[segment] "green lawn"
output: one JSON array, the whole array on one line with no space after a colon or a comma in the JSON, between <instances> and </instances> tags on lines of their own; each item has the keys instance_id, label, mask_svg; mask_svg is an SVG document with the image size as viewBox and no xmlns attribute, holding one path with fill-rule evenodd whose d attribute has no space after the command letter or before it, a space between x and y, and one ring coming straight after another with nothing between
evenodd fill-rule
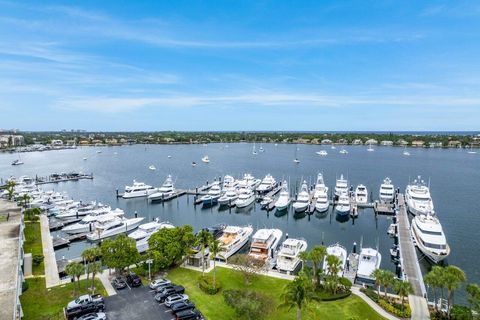
<instances>
[{"instance_id":1,"label":"green lawn","mask_svg":"<svg viewBox=\"0 0 480 320\"><path fill-rule=\"evenodd\" d=\"M82 280L80 284L81 292L74 295L73 292L73 284L69 283L65 285L46 289L45 284L45 279L41 277L25 279L29 287L20 297L24 315L23 320L63 319L62 312L67 303L77 297L78 295L88 293L87 286L91 286L91 281ZM95 282L96 292L106 296L106 293L100 281L96 280Z\"/></svg>"},{"instance_id":2,"label":"green lawn","mask_svg":"<svg viewBox=\"0 0 480 320\"><path fill-rule=\"evenodd\" d=\"M197 280L202 273L182 268L178 268L169 272L168 278L178 284L185 286L186 292L202 313L209 319L237 319L233 309L225 304L222 293L221 292L213 296L203 293L197 286ZM331 302L316 302L312 303L309 310L305 312L303 319L320 319L324 320L333 319L354 319L371 320L384 319L366 304L363 300L356 296L352 295L344 299ZM284 287L288 281L264 276L259 276L248 289L257 290L275 299L276 303L280 304L280 297ZM236 271L224 268L217 268L217 277L221 282L224 289L236 289L245 287L242 275ZM275 308L273 312L268 319L282 320L295 319L295 310L289 310Z\"/></svg>"},{"instance_id":3,"label":"green lawn","mask_svg":"<svg viewBox=\"0 0 480 320\"><path fill-rule=\"evenodd\" d=\"M38 222L26 222L24 232L25 235L24 250L25 253L32 253L32 255L43 255L41 234L40 223ZM44 265L43 260L38 266L32 264L33 275L44 275Z\"/></svg>"}]
</instances>

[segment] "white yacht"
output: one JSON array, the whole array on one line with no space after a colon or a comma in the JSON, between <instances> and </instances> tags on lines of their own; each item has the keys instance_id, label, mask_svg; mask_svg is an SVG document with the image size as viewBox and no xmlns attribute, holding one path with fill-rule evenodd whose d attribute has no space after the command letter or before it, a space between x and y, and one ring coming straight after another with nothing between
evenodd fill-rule
<instances>
[{"instance_id":1,"label":"white yacht","mask_svg":"<svg viewBox=\"0 0 480 320\"><path fill-rule=\"evenodd\" d=\"M379 251L373 248L362 248L360 252L358 265L357 276L357 280L360 282L371 282L376 280L372 276L372 274L375 270L380 268L381 260L381 255Z\"/></svg>"},{"instance_id":2,"label":"white yacht","mask_svg":"<svg viewBox=\"0 0 480 320\"><path fill-rule=\"evenodd\" d=\"M307 243L304 239L300 239L288 238L283 242L280 250L277 256L277 262L276 267L278 271L287 273L288 274L292 274L297 268L301 262L301 260L299 257L300 253L306 251L307 247Z\"/></svg>"},{"instance_id":3,"label":"white yacht","mask_svg":"<svg viewBox=\"0 0 480 320\"><path fill-rule=\"evenodd\" d=\"M228 188L235 187L237 186L238 182L235 178L229 175L225 175L223 181L223 187L224 189Z\"/></svg>"},{"instance_id":4,"label":"white yacht","mask_svg":"<svg viewBox=\"0 0 480 320\"><path fill-rule=\"evenodd\" d=\"M413 215L426 214L434 214L434 209L433 202L431 197L429 188L421 178L419 175L418 178L414 180L412 184L411 184L406 187L405 198L408 209Z\"/></svg>"},{"instance_id":5,"label":"white yacht","mask_svg":"<svg viewBox=\"0 0 480 320\"><path fill-rule=\"evenodd\" d=\"M142 182L138 182L134 180L132 186L127 186L125 187L125 191L122 197L125 199L129 198L142 197L147 197L157 191L157 189L153 187Z\"/></svg>"},{"instance_id":6,"label":"white yacht","mask_svg":"<svg viewBox=\"0 0 480 320\"><path fill-rule=\"evenodd\" d=\"M392 183L391 179L388 177L386 177L380 187L379 192L379 197L381 201L389 202L393 202L394 201L395 193L394 186Z\"/></svg>"},{"instance_id":7,"label":"white yacht","mask_svg":"<svg viewBox=\"0 0 480 320\"><path fill-rule=\"evenodd\" d=\"M366 187L362 184L361 184L357 186L355 192L355 202L358 204L367 204L368 200L368 191Z\"/></svg>"},{"instance_id":8,"label":"white yacht","mask_svg":"<svg viewBox=\"0 0 480 320\"><path fill-rule=\"evenodd\" d=\"M310 203L310 196L307 183L304 181L301 187L301 191L299 193L297 197L297 200L293 203L293 207L296 213L297 212L304 212L308 207Z\"/></svg>"},{"instance_id":9,"label":"white yacht","mask_svg":"<svg viewBox=\"0 0 480 320\"><path fill-rule=\"evenodd\" d=\"M204 156L201 160L203 161L201 162L208 163L210 162L208 155Z\"/></svg>"},{"instance_id":10,"label":"white yacht","mask_svg":"<svg viewBox=\"0 0 480 320\"><path fill-rule=\"evenodd\" d=\"M235 202L235 206L238 208L242 208L247 207L252 204L255 200L256 198L254 192L249 188L244 188L239 190L238 198L237 198Z\"/></svg>"},{"instance_id":11,"label":"white yacht","mask_svg":"<svg viewBox=\"0 0 480 320\"><path fill-rule=\"evenodd\" d=\"M319 150L321 151L317 151L316 154L322 156L327 156L328 154L329 153L325 150Z\"/></svg>"},{"instance_id":12,"label":"white yacht","mask_svg":"<svg viewBox=\"0 0 480 320\"><path fill-rule=\"evenodd\" d=\"M261 180L259 179L254 178L251 174L246 173L241 180L238 181L238 188L250 188L254 190L258 187L257 186L261 183Z\"/></svg>"},{"instance_id":13,"label":"white yacht","mask_svg":"<svg viewBox=\"0 0 480 320\"><path fill-rule=\"evenodd\" d=\"M344 178L343 174L341 174L340 178L336 180L335 191L335 196L339 197L341 194L346 193L348 194L348 180Z\"/></svg>"},{"instance_id":14,"label":"white yacht","mask_svg":"<svg viewBox=\"0 0 480 320\"><path fill-rule=\"evenodd\" d=\"M288 185L286 181L285 180L282 184L282 189L280 192L279 198L276 200L275 205L277 211L282 211L287 209L290 204L291 200L288 189Z\"/></svg>"},{"instance_id":15,"label":"white yacht","mask_svg":"<svg viewBox=\"0 0 480 320\"><path fill-rule=\"evenodd\" d=\"M273 258L276 250L282 237L283 233L280 229L260 229L253 235L249 255L254 258L263 261L266 263Z\"/></svg>"},{"instance_id":16,"label":"white yacht","mask_svg":"<svg viewBox=\"0 0 480 320\"><path fill-rule=\"evenodd\" d=\"M412 221L412 225L411 232L416 245L423 254L434 263L438 263L447 257L450 253L450 248L447 243L446 238L439 220L435 216L429 215L417 215Z\"/></svg>"},{"instance_id":17,"label":"white yacht","mask_svg":"<svg viewBox=\"0 0 480 320\"><path fill-rule=\"evenodd\" d=\"M229 188L229 189L225 191L225 192L218 200L218 202L220 206L224 206L231 205L231 206L235 205L235 201L237 200L238 196L237 192L235 188Z\"/></svg>"},{"instance_id":18,"label":"white yacht","mask_svg":"<svg viewBox=\"0 0 480 320\"><path fill-rule=\"evenodd\" d=\"M220 243L220 252L217 254L216 259L222 260L226 261L227 259L238 251L248 242L250 237L253 232L253 228L250 226L241 227L237 226L227 226L223 231L222 236L218 239Z\"/></svg>"},{"instance_id":19,"label":"white yacht","mask_svg":"<svg viewBox=\"0 0 480 320\"><path fill-rule=\"evenodd\" d=\"M342 149L342 151L341 149L339 153L342 154L348 154L348 151L346 149Z\"/></svg>"},{"instance_id":20,"label":"white yacht","mask_svg":"<svg viewBox=\"0 0 480 320\"><path fill-rule=\"evenodd\" d=\"M166 179L160 188L158 188L157 192L153 193L148 196L148 199L152 201L165 199L175 194L175 189L173 180L171 175L168 175Z\"/></svg>"},{"instance_id":21,"label":"white yacht","mask_svg":"<svg viewBox=\"0 0 480 320\"><path fill-rule=\"evenodd\" d=\"M405 146L403 153L403 155L408 156L410 156L410 154L407 150Z\"/></svg>"},{"instance_id":22,"label":"white yacht","mask_svg":"<svg viewBox=\"0 0 480 320\"><path fill-rule=\"evenodd\" d=\"M148 241L151 235L163 228L174 228L174 226L167 222L161 222L156 218L154 221L139 225L138 229L128 235L128 236L136 241L136 245L137 249L140 253L144 252L148 250Z\"/></svg>"},{"instance_id":23,"label":"white yacht","mask_svg":"<svg viewBox=\"0 0 480 320\"><path fill-rule=\"evenodd\" d=\"M274 189L277 184L276 180L275 179L272 175L268 174L267 174L261 182L257 188L256 191L260 193L266 193Z\"/></svg>"},{"instance_id":24,"label":"white yacht","mask_svg":"<svg viewBox=\"0 0 480 320\"><path fill-rule=\"evenodd\" d=\"M326 248L327 255L332 255L337 257L341 263L341 270L339 270L337 275L340 277L342 276L345 269L347 258L347 252L346 248L337 243L338 244L331 245ZM328 272L329 268L328 263L326 258L325 256L323 263L323 268L324 272Z\"/></svg>"},{"instance_id":25,"label":"white yacht","mask_svg":"<svg viewBox=\"0 0 480 320\"><path fill-rule=\"evenodd\" d=\"M335 207L336 210L339 215L348 215L351 209L350 200L350 199L347 193L345 192L338 197L338 201Z\"/></svg>"},{"instance_id":26,"label":"white yacht","mask_svg":"<svg viewBox=\"0 0 480 320\"><path fill-rule=\"evenodd\" d=\"M325 186L323 176L320 172L317 177L317 181L315 187L313 198L315 199L315 207L317 211L321 213L327 211L329 208L330 203L328 197L328 187Z\"/></svg>"},{"instance_id":27,"label":"white yacht","mask_svg":"<svg viewBox=\"0 0 480 320\"><path fill-rule=\"evenodd\" d=\"M141 222L145 218L141 217L139 218L133 218L129 219L121 218L114 219L113 221L97 221L95 224L95 231L87 235L87 240L94 241L106 238L130 231L138 227Z\"/></svg>"},{"instance_id":28,"label":"white yacht","mask_svg":"<svg viewBox=\"0 0 480 320\"><path fill-rule=\"evenodd\" d=\"M112 221L124 215L124 211L120 209L111 210L110 209L106 211L97 211L97 214L90 214L85 217L79 222L63 227L62 231L68 234L76 234L80 233L93 232L95 229L95 223L99 221L105 222L108 221Z\"/></svg>"},{"instance_id":29,"label":"white yacht","mask_svg":"<svg viewBox=\"0 0 480 320\"><path fill-rule=\"evenodd\" d=\"M202 202L203 206L208 206L217 204L219 198L220 198L222 190L221 189L219 181L215 181L212 185L208 191L206 195L202 196L200 199Z\"/></svg>"}]
</instances>

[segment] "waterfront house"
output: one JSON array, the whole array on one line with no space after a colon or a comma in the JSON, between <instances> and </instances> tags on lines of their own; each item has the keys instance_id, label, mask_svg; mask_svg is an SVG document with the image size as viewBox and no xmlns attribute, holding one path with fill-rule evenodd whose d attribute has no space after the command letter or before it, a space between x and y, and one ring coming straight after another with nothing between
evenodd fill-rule
<instances>
[{"instance_id":1,"label":"waterfront house","mask_svg":"<svg viewBox=\"0 0 480 320\"><path fill-rule=\"evenodd\" d=\"M393 146L393 141L386 140L382 140L384 141L381 141L381 145L384 146Z\"/></svg>"},{"instance_id":2,"label":"waterfront house","mask_svg":"<svg viewBox=\"0 0 480 320\"><path fill-rule=\"evenodd\" d=\"M363 143L364 142L360 139L357 139L353 140L352 144L355 145L362 145Z\"/></svg>"},{"instance_id":3,"label":"waterfront house","mask_svg":"<svg viewBox=\"0 0 480 320\"><path fill-rule=\"evenodd\" d=\"M430 148L439 148L443 147L443 143L441 142L430 142L429 145Z\"/></svg>"},{"instance_id":4,"label":"waterfront house","mask_svg":"<svg viewBox=\"0 0 480 320\"><path fill-rule=\"evenodd\" d=\"M414 147L424 147L425 143L424 141L420 140L415 140L411 142L411 146Z\"/></svg>"},{"instance_id":5,"label":"waterfront house","mask_svg":"<svg viewBox=\"0 0 480 320\"><path fill-rule=\"evenodd\" d=\"M339 139L337 141L338 144L348 144L348 140L343 138Z\"/></svg>"},{"instance_id":6,"label":"waterfront house","mask_svg":"<svg viewBox=\"0 0 480 320\"><path fill-rule=\"evenodd\" d=\"M332 141L329 139L323 139L321 142L321 144L332 144Z\"/></svg>"},{"instance_id":7,"label":"waterfront house","mask_svg":"<svg viewBox=\"0 0 480 320\"><path fill-rule=\"evenodd\" d=\"M365 145L371 145L369 144L373 145L377 145L378 143L379 142L375 139L368 139L365 143Z\"/></svg>"},{"instance_id":8,"label":"waterfront house","mask_svg":"<svg viewBox=\"0 0 480 320\"><path fill-rule=\"evenodd\" d=\"M408 144L408 142L407 141L403 139L398 139L400 140L397 140L396 144L400 146L407 146Z\"/></svg>"},{"instance_id":9,"label":"waterfront house","mask_svg":"<svg viewBox=\"0 0 480 320\"><path fill-rule=\"evenodd\" d=\"M463 144L459 141L457 140L453 140L448 142L448 147L453 148L460 148L462 145Z\"/></svg>"}]
</instances>

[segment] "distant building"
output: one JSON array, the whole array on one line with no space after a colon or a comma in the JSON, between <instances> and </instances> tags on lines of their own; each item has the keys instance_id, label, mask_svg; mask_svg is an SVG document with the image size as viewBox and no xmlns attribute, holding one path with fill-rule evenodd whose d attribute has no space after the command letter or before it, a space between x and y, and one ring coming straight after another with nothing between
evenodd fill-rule
<instances>
[{"instance_id":1,"label":"distant building","mask_svg":"<svg viewBox=\"0 0 480 320\"><path fill-rule=\"evenodd\" d=\"M382 140L384 141L381 141L381 145L384 146L393 146L393 141L386 140Z\"/></svg>"},{"instance_id":2,"label":"distant building","mask_svg":"<svg viewBox=\"0 0 480 320\"><path fill-rule=\"evenodd\" d=\"M329 139L323 139L321 142L321 144L332 144L332 141Z\"/></svg>"},{"instance_id":3,"label":"distant building","mask_svg":"<svg viewBox=\"0 0 480 320\"><path fill-rule=\"evenodd\" d=\"M63 141L58 139L54 140L51 140L51 146L63 146Z\"/></svg>"},{"instance_id":4,"label":"distant building","mask_svg":"<svg viewBox=\"0 0 480 320\"><path fill-rule=\"evenodd\" d=\"M411 142L411 146L414 147L424 147L425 143L424 141L420 140L415 140Z\"/></svg>"},{"instance_id":5,"label":"distant building","mask_svg":"<svg viewBox=\"0 0 480 320\"><path fill-rule=\"evenodd\" d=\"M430 148L441 148L443 147L443 143L441 142L430 142L429 145Z\"/></svg>"},{"instance_id":6,"label":"distant building","mask_svg":"<svg viewBox=\"0 0 480 320\"><path fill-rule=\"evenodd\" d=\"M456 140L453 140L448 142L448 147L455 147L459 148L463 145L462 144L460 141Z\"/></svg>"},{"instance_id":7,"label":"distant building","mask_svg":"<svg viewBox=\"0 0 480 320\"><path fill-rule=\"evenodd\" d=\"M5 148L10 147L21 146L25 144L24 139L25 138L21 135L3 134L5 135L0 135L0 147Z\"/></svg>"},{"instance_id":8,"label":"distant building","mask_svg":"<svg viewBox=\"0 0 480 320\"><path fill-rule=\"evenodd\" d=\"M362 145L363 143L364 142L360 139L357 139L353 140L352 144L355 145Z\"/></svg>"},{"instance_id":9,"label":"distant building","mask_svg":"<svg viewBox=\"0 0 480 320\"><path fill-rule=\"evenodd\" d=\"M336 143L341 144L348 144L348 140L343 138L340 139L336 141L338 142Z\"/></svg>"},{"instance_id":10,"label":"distant building","mask_svg":"<svg viewBox=\"0 0 480 320\"><path fill-rule=\"evenodd\" d=\"M408 142L407 141L403 139L400 139L396 141L397 145L403 146L407 146L408 144Z\"/></svg>"},{"instance_id":11,"label":"distant building","mask_svg":"<svg viewBox=\"0 0 480 320\"><path fill-rule=\"evenodd\" d=\"M378 144L378 141L374 139L368 139L365 143L365 145L371 145L369 144L376 145Z\"/></svg>"}]
</instances>

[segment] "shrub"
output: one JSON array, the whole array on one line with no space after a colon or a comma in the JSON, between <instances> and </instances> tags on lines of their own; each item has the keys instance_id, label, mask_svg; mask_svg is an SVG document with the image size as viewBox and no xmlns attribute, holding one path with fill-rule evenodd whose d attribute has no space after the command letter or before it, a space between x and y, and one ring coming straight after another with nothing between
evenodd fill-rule
<instances>
[{"instance_id":1,"label":"shrub","mask_svg":"<svg viewBox=\"0 0 480 320\"><path fill-rule=\"evenodd\" d=\"M455 305L451 308L450 313L451 319L458 320L472 320L473 318L471 310L468 307L459 305Z\"/></svg>"},{"instance_id":2,"label":"shrub","mask_svg":"<svg viewBox=\"0 0 480 320\"><path fill-rule=\"evenodd\" d=\"M211 295L214 295L220 291L221 287L221 285L218 279L216 279L216 281L215 286L214 286L212 277L204 275L199 278L198 284L200 289L204 292Z\"/></svg>"},{"instance_id":3,"label":"shrub","mask_svg":"<svg viewBox=\"0 0 480 320\"><path fill-rule=\"evenodd\" d=\"M32 261L35 266L36 266L40 265L43 261L44 260L44 256L42 255L33 255L32 257Z\"/></svg>"},{"instance_id":4,"label":"shrub","mask_svg":"<svg viewBox=\"0 0 480 320\"><path fill-rule=\"evenodd\" d=\"M27 289L28 291L29 286L28 282L24 281L22 284L22 293L26 291Z\"/></svg>"},{"instance_id":5,"label":"shrub","mask_svg":"<svg viewBox=\"0 0 480 320\"><path fill-rule=\"evenodd\" d=\"M259 319L263 319L267 318L268 314L271 313L275 304L273 300L269 296L250 290L225 290L223 294L226 304L232 307L235 311L239 319L255 320Z\"/></svg>"},{"instance_id":6,"label":"shrub","mask_svg":"<svg viewBox=\"0 0 480 320\"><path fill-rule=\"evenodd\" d=\"M380 306L386 311L401 318L410 318L411 316L411 311L409 306L407 305L402 309L404 310L400 309L403 307L399 304L392 304L385 300L386 299L380 298L377 303Z\"/></svg>"}]
</instances>

